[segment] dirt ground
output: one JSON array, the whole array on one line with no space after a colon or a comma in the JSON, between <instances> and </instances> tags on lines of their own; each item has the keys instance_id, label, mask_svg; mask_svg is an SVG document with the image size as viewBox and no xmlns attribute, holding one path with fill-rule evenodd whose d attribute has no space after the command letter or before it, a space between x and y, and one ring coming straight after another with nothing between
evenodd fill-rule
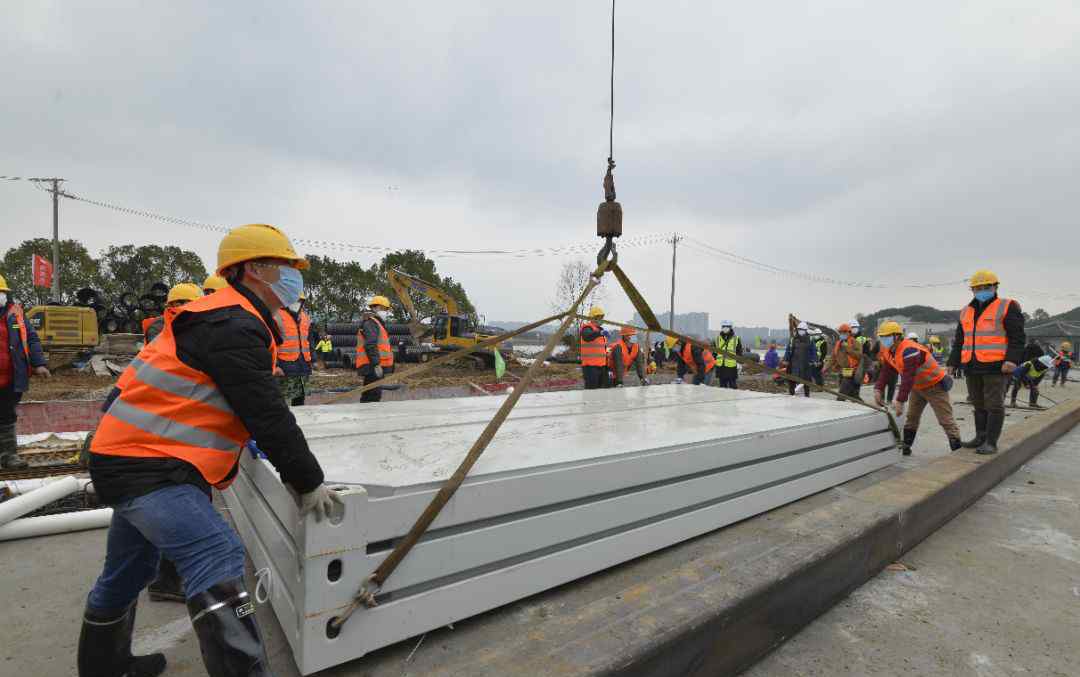
<instances>
[{"instance_id":1,"label":"dirt ground","mask_svg":"<svg viewBox=\"0 0 1080 677\"><path fill-rule=\"evenodd\" d=\"M43 378L35 376L30 379L30 389L22 398L27 401L87 399L105 399L116 379L110 376L98 376L76 372L69 369L62 369L54 373L51 378Z\"/></svg>"}]
</instances>

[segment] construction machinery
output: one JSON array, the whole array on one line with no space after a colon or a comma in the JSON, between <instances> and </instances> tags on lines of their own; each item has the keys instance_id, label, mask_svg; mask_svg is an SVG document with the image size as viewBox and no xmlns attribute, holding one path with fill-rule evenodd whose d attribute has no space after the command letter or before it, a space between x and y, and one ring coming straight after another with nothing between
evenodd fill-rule
<instances>
[{"instance_id":1,"label":"construction machinery","mask_svg":"<svg viewBox=\"0 0 1080 677\"><path fill-rule=\"evenodd\" d=\"M97 315L93 308L78 306L43 305L35 306L26 312L26 318L40 338L50 369L55 369L70 364L80 354L97 347L99 343L99 323Z\"/></svg>"},{"instance_id":2,"label":"construction machinery","mask_svg":"<svg viewBox=\"0 0 1080 677\"><path fill-rule=\"evenodd\" d=\"M473 346L499 334L482 331L488 327L478 327L473 319L462 313L456 300L449 294L435 285L397 269L390 269L387 273L388 280L407 312L410 331L417 340L430 336L432 342L438 349L448 351ZM422 325L409 291L417 292L433 300L442 306L444 310L432 318L430 326ZM494 368L494 355L489 349L483 349L469 354L482 368ZM507 341L499 345L500 352L509 354L514 347Z\"/></svg>"}]
</instances>

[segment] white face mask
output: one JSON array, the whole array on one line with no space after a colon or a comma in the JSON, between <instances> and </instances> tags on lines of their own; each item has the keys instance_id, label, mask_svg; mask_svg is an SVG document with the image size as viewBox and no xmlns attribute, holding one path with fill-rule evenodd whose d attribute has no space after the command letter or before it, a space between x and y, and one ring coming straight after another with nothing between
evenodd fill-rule
<instances>
[{"instance_id":1,"label":"white face mask","mask_svg":"<svg viewBox=\"0 0 1080 677\"><path fill-rule=\"evenodd\" d=\"M385 310L379 309L381 310L376 310L375 313L379 318L381 320L385 321L387 316L387 311Z\"/></svg>"},{"instance_id":2,"label":"white face mask","mask_svg":"<svg viewBox=\"0 0 1080 677\"><path fill-rule=\"evenodd\" d=\"M5 305L7 304L8 300L8 294L5 292L0 292L0 306Z\"/></svg>"},{"instance_id":3,"label":"white face mask","mask_svg":"<svg viewBox=\"0 0 1080 677\"><path fill-rule=\"evenodd\" d=\"M289 306L288 305L289 309L295 313L299 312L301 307L301 302L297 301L299 302L294 303Z\"/></svg>"}]
</instances>

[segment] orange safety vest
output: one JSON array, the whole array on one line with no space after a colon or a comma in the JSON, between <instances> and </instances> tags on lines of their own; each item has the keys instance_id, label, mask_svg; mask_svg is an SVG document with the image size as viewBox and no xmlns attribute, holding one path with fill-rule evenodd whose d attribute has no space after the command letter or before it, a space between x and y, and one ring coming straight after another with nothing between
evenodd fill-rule
<instances>
[{"instance_id":1,"label":"orange safety vest","mask_svg":"<svg viewBox=\"0 0 1080 677\"><path fill-rule=\"evenodd\" d=\"M854 375L855 369L859 366L861 359L859 356L853 356L845 351L841 351L844 341L836 341L833 350L833 359L836 364L841 370L841 375L845 377L850 377ZM848 345L848 349L858 347L861 354L861 345L853 336L847 339ZM847 361L847 366L844 366L842 359Z\"/></svg>"},{"instance_id":2,"label":"orange safety vest","mask_svg":"<svg viewBox=\"0 0 1080 677\"><path fill-rule=\"evenodd\" d=\"M692 343L685 343L682 351L681 358L687 366L696 368L696 364L693 359L692 347ZM705 362L705 371L706 373L714 369L716 362L713 353L708 349L702 348L702 355Z\"/></svg>"},{"instance_id":3,"label":"orange safety vest","mask_svg":"<svg viewBox=\"0 0 1080 677\"><path fill-rule=\"evenodd\" d=\"M1008 340L1003 321L1012 300L999 298L989 304L976 319L974 315L974 308L970 305L966 306L961 313L960 321L964 334L964 341L961 351L961 360L964 365L972 361L973 356L978 362L987 363L999 362L1006 359Z\"/></svg>"},{"instance_id":4,"label":"orange safety vest","mask_svg":"<svg viewBox=\"0 0 1080 677\"><path fill-rule=\"evenodd\" d=\"M588 341L582 338L579 330L580 349L581 361L581 366L597 366L604 367L607 363L607 338L602 334L598 335L594 340ZM591 328L598 332L602 331L598 324L591 322L586 322L581 325L581 329Z\"/></svg>"},{"instance_id":5,"label":"orange safety vest","mask_svg":"<svg viewBox=\"0 0 1080 677\"><path fill-rule=\"evenodd\" d=\"M231 484L243 445L252 436L207 374L189 366L179 359L172 327L176 317L183 313L197 313L238 306L255 316L267 329L272 365L276 366L277 350L272 331L250 301L231 286L185 305L172 317L166 315L164 331L142 350L121 376L122 389L101 420L91 445L92 453L126 457L155 458L178 458L196 467L207 482L221 490Z\"/></svg>"},{"instance_id":6,"label":"orange safety vest","mask_svg":"<svg viewBox=\"0 0 1080 677\"><path fill-rule=\"evenodd\" d=\"M280 308L275 315L275 321L282 336L282 343L278 350L278 357L279 361L293 362L299 359L302 354L305 361L311 363L311 350L309 337L311 322L310 316L304 311L300 310L299 325L294 319L291 313L285 308Z\"/></svg>"},{"instance_id":7,"label":"orange safety vest","mask_svg":"<svg viewBox=\"0 0 1080 677\"><path fill-rule=\"evenodd\" d=\"M628 348L624 341L620 340L613 344L608 353L607 364L608 368L615 370L615 362L613 353L616 351L622 351L622 367L624 374L628 367L636 361L640 352L637 342ZM622 376L622 373L617 376Z\"/></svg>"},{"instance_id":8,"label":"orange safety vest","mask_svg":"<svg viewBox=\"0 0 1080 677\"><path fill-rule=\"evenodd\" d=\"M381 320L376 316L370 316L377 324L379 328L378 348L379 358L379 366L386 367L394 366L394 357L392 348L389 341L389 336ZM358 369L368 365L370 361L364 349L365 341L365 337L363 331L363 326L364 320L362 320L360 328L357 333L357 348L355 366Z\"/></svg>"},{"instance_id":9,"label":"orange safety vest","mask_svg":"<svg viewBox=\"0 0 1080 677\"><path fill-rule=\"evenodd\" d=\"M144 342L148 341L147 335L150 328L156 320L157 320L162 316L153 316L155 317L144 318L141 323L142 331L144 338Z\"/></svg>"},{"instance_id":10,"label":"orange safety vest","mask_svg":"<svg viewBox=\"0 0 1080 677\"><path fill-rule=\"evenodd\" d=\"M940 366L929 349L917 342L909 339L905 339L891 350L882 350L880 354L883 361L890 365L899 375L904 373L903 355L908 348L916 348L925 355L925 360L921 366L917 368L915 375L914 388L918 390L926 390L939 383L946 375L946 370Z\"/></svg>"}]
</instances>

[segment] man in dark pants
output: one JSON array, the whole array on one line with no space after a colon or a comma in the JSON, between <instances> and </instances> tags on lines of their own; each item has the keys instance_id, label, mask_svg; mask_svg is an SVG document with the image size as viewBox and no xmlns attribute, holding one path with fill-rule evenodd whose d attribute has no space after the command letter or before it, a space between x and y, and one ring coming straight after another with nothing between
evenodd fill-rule
<instances>
[{"instance_id":1,"label":"man in dark pants","mask_svg":"<svg viewBox=\"0 0 1080 677\"><path fill-rule=\"evenodd\" d=\"M219 246L217 272L228 278L229 286L185 306L139 354L117 382L118 387L90 445L89 470L100 501L113 508L104 567L88 597L78 649L79 677L134 675L152 677L166 669L163 654L139 657L131 655L136 602L141 589L155 576L162 553L175 563L182 577L190 616L210 677L270 674L252 603L243 581L245 550L237 535L211 503L211 488L224 489L233 481L244 445L253 438L292 491L298 494L301 520L309 513L322 520L342 499L324 484L323 472L279 392L272 373L280 340L272 312L295 301L304 287L300 269L308 267L282 232L268 225L254 224L231 229Z\"/></svg>"},{"instance_id":2,"label":"man in dark pants","mask_svg":"<svg viewBox=\"0 0 1080 677\"><path fill-rule=\"evenodd\" d=\"M724 388L737 389L738 373L738 364L735 358L743 356L743 347L740 336L734 334L732 321L724 320L721 324L721 330L715 341L715 347L716 371L719 387Z\"/></svg>"},{"instance_id":3,"label":"man in dark pants","mask_svg":"<svg viewBox=\"0 0 1080 677\"><path fill-rule=\"evenodd\" d=\"M394 356L388 333L385 326L390 308L390 303L387 297L379 295L372 298L369 304L369 310L362 317L357 336L357 348L355 365L358 371L363 377L363 385L366 386L382 379L385 375L393 372ZM381 402L382 388L376 387L362 393L361 402Z\"/></svg>"},{"instance_id":4,"label":"man in dark pants","mask_svg":"<svg viewBox=\"0 0 1080 677\"><path fill-rule=\"evenodd\" d=\"M607 351L608 333L596 322L604 319L604 312L602 308L595 306L590 309L588 316L590 320L581 324L579 331L579 345L581 360L584 389L592 389L609 388L609 383L607 361Z\"/></svg>"},{"instance_id":5,"label":"man in dark pants","mask_svg":"<svg viewBox=\"0 0 1080 677\"><path fill-rule=\"evenodd\" d=\"M683 341L678 347L676 354L678 355L677 372L679 378L685 380L686 374L693 374L692 385L711 385L714 376L715 360L711 350L699 346L691 342Z\"/></svg>"},{"instance_id":6,"label":"man in dark pants","mask_svg":"<svg viewBox=\"0 0 1080 677\"><path fill-rule=\"evenodd\" d=\"M1004 397L1007 380L1022 360L1026 340L1022 310L1015 300L999 298L997 293L999 281L995 274L987 270L979 270L969 280L974 298L961 312L948 364L955 374L961 367L965 374L970 400L973 406L976 433L973 439L964 442L963 447L974 448L978 454L995 454L1004 421Z\"/></svg>"},{"instance_id":7,"label":"man in dark pants","mask_svg":"<svg viewBox=\"0 0 1080 677\"><path fill-rule=\"evenodd\" d=\"M11 469L25 469L28 465L26 460L18 456L16 427L17 421L17 406L22 396L29 388L29 377L32 373L45 377L50 376L37 334L27 321L21 307L11 301L9 287L4 278L0 275L0 468Z\"/></svg>"},{"instance_id":8,"label":"man in dark pants","mask_svg":"<svg viewBox=\"0 0 1080 677\"><path fill-rule=\"evenodd\" d=\"M813 370L812 366L815 359L816 349L809 336L809 328L806 322L800 322L797 327L795 335L791 337L781 363L782 367L786 369L788 374L808 382L813 380ZM792 380L788 380L789 395L794 395L799 384ZM803 394L806 398L811 396L809 386L803 385Z\"/></svg>"}]
</instances>

